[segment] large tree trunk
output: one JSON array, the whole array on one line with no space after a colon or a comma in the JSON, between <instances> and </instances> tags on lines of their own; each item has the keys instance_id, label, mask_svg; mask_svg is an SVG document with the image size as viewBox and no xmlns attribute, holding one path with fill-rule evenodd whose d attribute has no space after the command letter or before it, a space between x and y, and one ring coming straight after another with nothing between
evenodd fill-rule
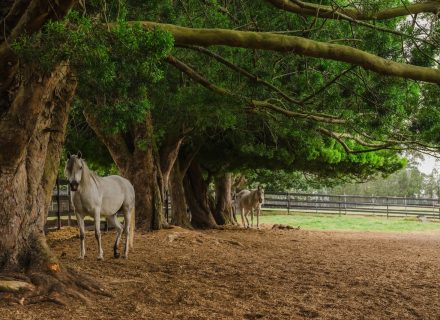
<instances>
[{"instance_id":1,"label":"large tree trunk","mask_svg":"<svg viewBox=\"0 0 440 320\"><path fill-rule=\"evenodd\" d=\"M171 224L180 226L188 228L191 228L191 223L187 209L187 205L185 197L185 191L183 185L183 181L185 174L185 169L181 168L180 161L175 161L170 177L171 204L171 214L172 212Z\"/></svg>"},{"instance_id":2,"label":"large tree trunk","mask_svg":"<svg viewBox=\"0 0 440 320\"><path fill-rule=\"evenodd\" d=\"M21 302L34 302L39 300L65 303L65 295L86 299L79 291L87 288L98 293L101 289L93 281L77 274L72 270L64 270L48 247L44 233L44 226L54 184L59 167L60 153L64 140L69 108L77 83L69 77L68 67L64 65L56 68L51 74L41 75L28 66L21 69L16 78L16 90L10 93L11 101L9 110L2 117L0 123L0 191L0 272L0 291L16 292L11 299L17 299Z\"/></svg>"},{"instance_id":3,"label":"large tree trunk","mask_svg":"<svg viewBox=\"0 0 440 320\"><path fill-rule=\"evenodd\" d=\"M203 179L201 168L196 161L193 161L189 167L189 168L184 179L185 193L187 203L191 213L191 223L193 227L202 229L213 228L217 228L218 226L212 214L209 203L208 192L208 182Z\"/></svg>"},{"instance_id":4,"label":"large tree trunk","mask_svg":"<svg viewBox=\"0 0 440 320\"><path fill-rule=\"evenodd\" d=\"M77 84L70 76L69 67L65 64L57 66L50 74L42 74L32 66L19 64L9 45L20 35L38 31L46 20L62 18L76 1L47 2L42 0L24 1L10 1L0 4L0 20L3 30L0 36L0 101L0 265L0 292L8 292L14 295L3 296L21 303L40 301L66 302L65 295L85 300L86 298L80 291L87 290L98 292L102 290L94 281L76 273L72 270L65 270L48 248L43 230L48 207L59 166L59 159L65 133L69 108Z\"/></svg>"},{"instance_id":5,"label":"large tree trunk","mask_svg":"<svg viewBox=\"0 0 440 320\"><path fill-rule=\"evenodd\" d=\"M67 67L58 67L52 74L45 76L39 81L40 75L29 70L22 70L21 74L25 79L14 94L14 98L9 111L2 119L2 127L7 126L20 128L22 144L17 151L16 144L7 145L14 137L2 134L0 164L0 226L0 268L17 271L26 266L35 266L48 259L52 259L46 245L43 230L46 215L59 164L59 159L67 121L68 110L75 88L75 83L66 79ZM28 139L26 145L24 139Z\"/></svg>"},{"instance_id":6,"label":"large tree trunk","mask_svg":"<svg viewBox=\"0 0 440 320\"><path fill-rule=\"evenodd\" d=\"M215 182L215 206L214 217L218 225L233 224L238 223L234 220L232 208L232 173L225 173L216 177Z\"/></svg>"},{"instance_id":7,"label":"large tree trunk","mask_svg":"<svg viewBox=\"0 0 440 320\"><path fill-rule=\"evenodd\" d=\"M86 112L85 114L88 123L95 132L101 141L105 144L122 175L131 181L135 189L136 203L136 226L144 230L157 230L162 228L167 225L163 212L163 194L161 189L163 184L160 166L158 156L155 152L156 148L154 144L153 129L153 125L150 113L142 123L132 125L132 131L129 136L122 133L111 134L102 127L100 122L94 118L92 114Z\"/></svg>"}]
</instances>

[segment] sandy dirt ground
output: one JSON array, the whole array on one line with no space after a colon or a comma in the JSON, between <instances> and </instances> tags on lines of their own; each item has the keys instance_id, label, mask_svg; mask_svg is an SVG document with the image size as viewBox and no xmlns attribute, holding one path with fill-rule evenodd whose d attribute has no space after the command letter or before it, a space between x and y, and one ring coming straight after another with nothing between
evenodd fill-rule
<instances>
[{"instance_id":1,"label":"sandy dirt ground","mask_svg":"<svg viewBox=\"0 0 440 320\"><path fill-rule=\"evenodd\" d=\"M75 301L65 308L49 303L26 306L0 304L0 319L289 319L440 319L440 236L439 232L406 233L327 232L296 230L240 230L190 231L178 228L151 233L137 233L135 239L135 252L126 260L112 258L113 231L103 235L105 261L95 260L97 251L93 233L87 233L86 243L88 250L85 261L78 260L79 238L70 238L67 231L64 240L53 240L64 236L51 235L51 245L63 264L93 276L103 283L115 297L95 296L89 305Z\"/></svg>"}]
</instances>

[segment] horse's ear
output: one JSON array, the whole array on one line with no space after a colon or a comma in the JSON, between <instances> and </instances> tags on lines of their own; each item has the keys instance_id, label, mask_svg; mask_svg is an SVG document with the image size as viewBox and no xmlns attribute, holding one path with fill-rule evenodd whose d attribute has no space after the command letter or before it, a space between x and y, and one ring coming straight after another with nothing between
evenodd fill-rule
<instances>
[{"instance_id":1,"label":"horse's ear","mask_svg":"<svg viewBox=\"0 0 440 320\"><path fill-rule=\"evenodd\" d=\"M67 153L67 159L70 159L71 157L71 155L69 151Z\"/></svg>"},{"instance_id":2,"label":"horse's ear","mask_svg":"<svg viewBox=\"0 0 440 320\"><path fill-rule=\"evenodd\" d=\"M78 151L77 155L80 160L82 158L82 154L81 151Z\"/></svg>"},{"instance_id":3,"label":"horse's ear","mask_svg":"<svg viewBox=\"0 0 440 320\"><path fill-rule=\"evenodd\" d=\"M261 190L261 185L258 185L258 190Z\"/></svg>"}]
</instances>

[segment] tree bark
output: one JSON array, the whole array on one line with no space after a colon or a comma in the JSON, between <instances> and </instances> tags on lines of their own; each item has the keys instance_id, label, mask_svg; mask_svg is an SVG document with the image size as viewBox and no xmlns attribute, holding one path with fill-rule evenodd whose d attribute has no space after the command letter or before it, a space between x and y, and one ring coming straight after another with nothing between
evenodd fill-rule
<instances>
[{"instance_id":1,"label":"tree bark","mask_svg":"<svg viewBox=\"0 0 440 320\"><path fill-rule=\"evenodd\" d=\"M48 207L59 166L59 156L64 139L69 106L75 90L76 83L66 78L68 71L67 67L58 67L52 74L41 77L36 72L29 70L21 70L20 74L24 79L15 94L10 110L2 119L1 128L3 146L0 161L0 229L0 269L18 271L27 266L35 266L53 261L46 244L43 229ZM3 129L14 125L19 128L23 136L17 150L6 142L15 138L10 135L3 135ZM28 115L29 109L27 104L32 104L32 118ZM24 127L20 124L23 118L29 121ZM28 143L23 143L24 137L29 137Z\"/></svg>"},{"instance_id":2,"label":"tree bark","mask_svg":"<svg viewBox=\"0 0 440 320\"><path fill-rule=\"evenodd\" d=\"M211 228L219 228L212 214L209 203L208 192L208 182L203 179L201 168L196 161L192 161L186 174L184 179L185 195L187 203L191 213L191 223L194 228L206 229Z\"/></svg>"},{"instance_id":3,"label":"tree bark","mask_svg":"<svg viewBox=\"0 0 440 320\"><path fill-rule=\"evenodd\" d=\"M232 173L225 173L216 177L215 182L215 206L214 217L218 225L237 224L233 217L232 202Z\"/></svg>"},{"instance_id":4,"label":"tree bark","mask_svg":"<svg viewBox=\"0 0 440 320\"><path fill-rule=\"evenodd\" d=\"M131 181L135 189L136 203L136 226L146 231L161 229L167 224L163 213L163 194L161 188L163 184L158 157L155 153L155 149L153 133L153 125L151 114L147 115L142 123L133 124L131 128L132 134L130 141L121 133L111 134L102 127L100 122L89 112L86 111L85 114L87 122L97 135L100 140L105 144L122 175Z\"/></svg>"},{"instance_id":5,"label":"tree bark","mask_svg":"<svg viewBox=\"0 0 440 320\"><path fill-rule=\"evenodd\" d=\"M69 108L76 88L76 82L70 75L69 67L65 63L56 66L52 72L43 74L32 65L20 65L10 46L14 39L23 34L38 31L47 19L61 19L76 1L49 2L41 0L25 1L10 1L0 4L0 15L3 31L0 36L0 115L0 214L0 292L13 293L2 297L22 304L40 301L51 301L57 303L67 303L66 296L88 301L87 297L79 291L85 290L103 294L102 288L93 280L72 270L63 268L48 247L44 233L44 226L55 180L58 172L60 155L66 129Z\"/></svg>"},{"instance_id":6,"label":"tree bark","mask_svg":"<svg viewBox=\"0 0 440 320\"><path fill-rule=\"evenodd\" d=\"M0 291L8 291L14 293L10 299L22 303L42 301L50 301L63 304L67 303L66 296L87 300L86 296L79 292L87 289L96 293L103 291L95 281L73 271L64 269L48 247L44 233L44 226L55 180L58 172L60 155L66 129L69 107L75 91L76 83L69 75L68 65L60 65L50 74L42 75L28 66L21 68L15 78L16 90L10 92L10 108L1 118L0 125L1 147L9 147L2 150L0 161L0 231ZM15 136L4 132L10 127L15 128ZM11 139L21 142L15 145L18 150L12 150ZM24 143L24 137L28 137L28 142ZM18 285L22 290L14 289ZM9 153L10 157L3 157Z\"/></svg>"}]
</instances>

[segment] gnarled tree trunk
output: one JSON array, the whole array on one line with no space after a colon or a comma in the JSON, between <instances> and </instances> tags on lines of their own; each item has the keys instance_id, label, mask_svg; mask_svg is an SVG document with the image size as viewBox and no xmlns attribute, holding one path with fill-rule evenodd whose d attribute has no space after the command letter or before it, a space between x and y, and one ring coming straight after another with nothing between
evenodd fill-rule
<instances>
[{"instance_id":1,"label":"gnarled tree trunk","mask_svg":"<svg viewBox=\"0 0 440 320\"><path fill-rule=\"evenodd\" d=\"M62 267L47 245L44 233L44 225L51 196L59 165L59 159L65 133L69 108L77 83L71 79L68 65L58 65L51 73L43 74L30 65L20 65L10 45L19 35L38 31L46 20L63 17L75 1L50 2L41 0L25 1L11 1L0 4L0 22L3 30L0 36L0 111L0 275L0 292L13 292L11 299L19 299L20 303L33 302L40 300L47 300L62 303L65 295L86 299L78 290L88 289L97 292L101 290L90 278L88 284L84 281L84 277Z\"/></svg>"},{"instance_id":2,"label":"gnarled tree trunk","mask_svg":"<svg viewBox=\"0 0 440 320\"><path fill-rule=\"evenodd\" d=\"M47 245L44 233L44 226L53 188L58 171L61 150L64 140L69 108L77 83L69 77L68 66L57 66L52 73L44 75L40 74L28 66L19 69L16 79L16 89L11 93L10 108L2 115L0 123L0 191L0 272L0 291L15 292L21 302L34 302L40 300L65 303L65 295L85 299L85 295L78 293L86 288L96 292L102 291L93 281L77 274L72 270L64 270Z\"/></svg>"},{"instance_id":3,"label":"gnarled tree trunk","mask_svg":"<svg viewBox=\"0 0 440 320\"><path fill-rule=\"evenodd\" d=\"M1 129L8 127L17 129L7 132L1 130L0 181L0 224L0 269L17 271L28 265L34 266L38 264L51 261L50 253L46 246L43 229L48 208L59 165L59 157L64 139L69 106L75 89L75 83L66 79L67 67L57 67L53 73L42 77L37 73L23 68L19 74L24 79L16 91L8 113L2 117Z\"/></svg>"},{"instance_id":4,"label":"gnarled tree trunk","mask_svg":"<svg viewBox=\"0 0 440 320\"><path fill-rule=\"evenodd\" d=\"M215 206L214 217L218 225L232 224L236 224L238 222L234 220L232 208L232 173L225 173L220 175L215 178Z\"/></svg>"},{"instance_id":5,"label":"gnarled tree trunk","mask_svg":"<svg viewBox=\"0 0 440 320\"><path fill-rule=\"evenodd\" d=\"M157 230L162 228L167 224L163 212L163 195L162 190L163 182L158 157L155 151L153 132L153 126L151 114L146 117L142 123L132 125L130 137L121 133L111 134L102 127L100 122L95 119L92 114L86 112L85 115L88 123L108 149L113 159L124 177L130 180L134 187L136 200L136 226L144 230Z\"/></svg>"},{"instance_id":6,"label":"gnarled tree trunk","mask_svg":"<svg viewBox=\"0 0 440 320\"><path fill-rule=\"evenodd\" d=\"M191 223L193 227L202 229L213 228L217 228L218 226L212 214L209 203L208 192L208 182L203 179L201 168L196 161L193 160L187 171L184 180L185 194L187 203L191 213Z\"/></svg>"},{"instance_id":7,"label":"gnarled tree trunk","mask_svg":"<svg viewBox=\"0 0 440 320\"><path fill-rule=\"evenodd\" d=\"M187 209L187 205L185 196L185 192L183 184L183 180L186 172L182 169L179 161L176 161L170 175L171 213L172 213L171 224L180 226L188 228L192 228L191 223Z\"/></svg>"}]
</instances>

